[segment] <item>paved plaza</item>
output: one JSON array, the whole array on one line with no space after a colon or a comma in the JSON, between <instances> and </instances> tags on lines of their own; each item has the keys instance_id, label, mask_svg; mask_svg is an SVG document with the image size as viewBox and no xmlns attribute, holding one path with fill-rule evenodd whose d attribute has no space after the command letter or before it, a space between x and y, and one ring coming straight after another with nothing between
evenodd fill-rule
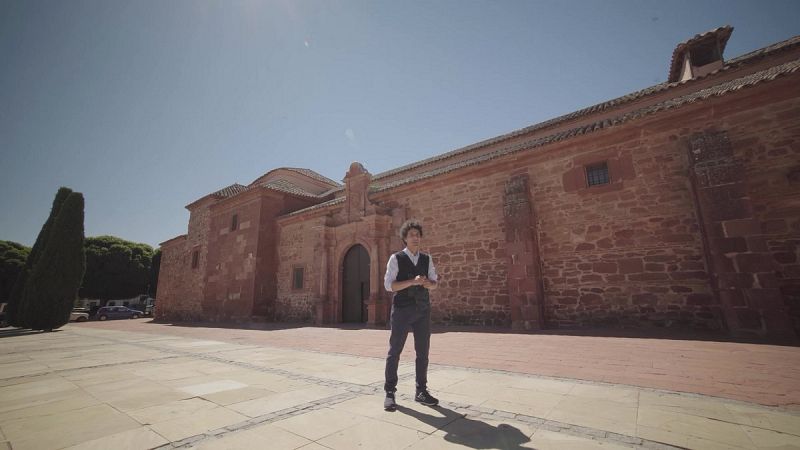
<instances>
[{"instance_id":1,"label":"paved plaza","mask_svg":"<svg viewBox=\"0 0 800 450\"><path fill-rule=\"evenodd\" d=\"M0 329L0 449L150 449L154 448L247 449L586 449L597 448L800 449L800 350L796 347L688 340L438 330L433 336L429 388L441 401L440 407L426 407L413 402L413 339L410 335L401 362L397 412L382 410L383 369L388 330L323 327L293 327L252 329L161 324L140 320L70 324L54 333L31 333L10 329Z\"/></svg>"}]
</instances>

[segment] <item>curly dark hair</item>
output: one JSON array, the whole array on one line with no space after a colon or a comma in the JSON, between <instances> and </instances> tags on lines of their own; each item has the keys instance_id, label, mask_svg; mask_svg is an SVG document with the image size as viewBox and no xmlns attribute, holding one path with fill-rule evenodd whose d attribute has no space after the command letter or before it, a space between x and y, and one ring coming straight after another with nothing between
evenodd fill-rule
<instances>
[{"instance_id":1,"label":"curly dark hair","mask_svg":"<svg viewBox=\"0 0 800 450\"><path fill-rule=\"evenodd\" d=\"M423 236L423 232L422 225L416 220L412 219L404 222L400 229L399 233L402 240L405 245L408 232L412 229L418 229L421 238Z\"/></svg>"}]
</instances>

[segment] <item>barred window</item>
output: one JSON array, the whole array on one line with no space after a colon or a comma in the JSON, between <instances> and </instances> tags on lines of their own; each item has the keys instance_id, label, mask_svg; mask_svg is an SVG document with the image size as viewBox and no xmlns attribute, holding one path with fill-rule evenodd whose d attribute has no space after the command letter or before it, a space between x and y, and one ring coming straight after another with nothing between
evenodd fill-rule
<instances>
[{"instance_id":1,"label":"barred window","mask_svg":"<svg viewBox=\"0 0 800 450\"><path fill-rule=\"evenodd\" d=\"M231 220L230 231L234 231L238 229L238 214L234 214Z\"/></svg>"},{"instance_id":2,"label":"barred window","mask_svg":"<svg viewBox=\"0 0 800 450\"><path fill-rule=\"evenodd\" d=\"M192 269L194 269L198 267L199 261L199 250L194 250L192 254L192 260L191 265Z\"/></svg>"},{"instance_id":3,"label":"barred window","mask_svg":"<svg viewBox=\"0 0 800 450\"><path fill-rule=\"evenodd\" d=\"M299 268L294 268L293 273L293 289L303 289L304 279L304 268L298 267Z\"/></svg>"},{"instance_id":4,"label":"barred window","mask_svg":"<svg viewBox=\"0 0 800 450\"><path fill-rule=\"evenodd\" d=\"M602 163L590 165L586 167L587 186L593 186L608 184L610 181L609 172L607 162L602 162Z\"/></svg>"}]
</instances>

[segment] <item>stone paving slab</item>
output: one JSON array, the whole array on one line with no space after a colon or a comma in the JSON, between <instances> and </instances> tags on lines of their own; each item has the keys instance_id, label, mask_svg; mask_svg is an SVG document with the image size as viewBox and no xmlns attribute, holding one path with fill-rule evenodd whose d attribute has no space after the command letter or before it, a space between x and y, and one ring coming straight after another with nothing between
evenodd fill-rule
<instances>
[{"instance_id":1,"label":"stone paving slab","mask_svg":"<svg viewBox=\"0 0 800 450\"><path fill-rule=\"evenodd\" d=\"M430 364L430 388L443 402L433 409L413 402L413 349L402 356L397 412L382 410L383 358L350 353L295 349L245 342L223 341L212 332L201 338L156 334L151 329L146 333L124 330L130 321L113 321L123 325L118 330L75 324L56 332L0 337L0 448L30 449L157 449L192 448L217 449L253 448L254 443L269 443L269 449L349 449L528 448L551 449L689 448L800 449L800 413L792 409L691 393L470 366ZM104 354L96 349L120 348L125 355ZM21 369L19 365L35 358L38 363ZM370 329L364 337L379 337Z\"/></svg>"},{"instance_id":2,"label":"stone paving slab","mask_svg":"<svg viewBox=\"0 0 800 450\"><path fill-rule=\"evenodd\" d=\"M651 337L599 336L572 334L519 334L501 330L490 332L484 328L464 330L459 328L435 327L431 347L431 361L443 365L502 370L553 377L603 382L710 395L766 405L792 407L800 410L800 347L719 341L725 337L698 333L679 339L665 330L663 340ZM385 359L388 330L369 328L322 327L269 324L249 324L250 329L237 326L198 324L194 326L155 323L150 318L124 321L88 322L74 325L110 333L133 331L150 334L159 340L168 335L276 348L318 351L323 354L345 354ZM413 349L413 337L409 336L406 348Z\"/></svg>"}]
</instances>

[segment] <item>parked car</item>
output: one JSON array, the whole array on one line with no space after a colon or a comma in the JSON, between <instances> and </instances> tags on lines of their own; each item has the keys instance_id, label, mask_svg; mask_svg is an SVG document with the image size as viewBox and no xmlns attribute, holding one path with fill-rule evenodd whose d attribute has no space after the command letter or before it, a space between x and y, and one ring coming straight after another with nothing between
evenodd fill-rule
<instances>
[{"instance_id":1,"label":"parked car","mask_svg":"<svg viewBox=\"0 0 800 450\"><path fill-rule=\"evenodd\" d=\"M96 318L101 321L109 319L131 319L129 318L137 319L143 315L141 311L122 306L107 306L99 309L96 314Z\"/></svg>"},{"instance_id":2,"label":"parked car","mask_svg":"<svg viewBox=\"0 0 800 450\"><path fill-rule=\"evenodd\" d=\"M75 309L71 311L70 316L70 321L81 322L83 322L89 320L89 313L85 310Z\"/></svg>"}]
</instances>

